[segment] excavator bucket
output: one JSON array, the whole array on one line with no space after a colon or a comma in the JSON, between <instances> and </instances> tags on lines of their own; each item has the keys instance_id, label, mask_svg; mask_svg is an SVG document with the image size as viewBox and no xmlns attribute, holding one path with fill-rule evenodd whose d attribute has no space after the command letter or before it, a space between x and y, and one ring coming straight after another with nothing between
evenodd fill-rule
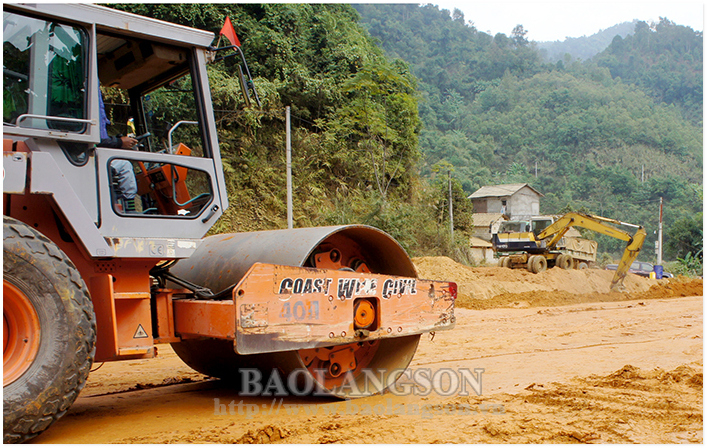
<instances>
[{"instance_id":1,"label":"excavator bucket","mask_svg":"<svg viewBox=\"0 0 707 448\"><path fill-rule=\"evenodd\" d=\"M647 235L645 230L643 227L639 227L637 231L629 241L625 249L612 281L610 289L617 292L624 290L623 282L632 264L636 259L639 253Z\"/></svg>"}]
</instances>

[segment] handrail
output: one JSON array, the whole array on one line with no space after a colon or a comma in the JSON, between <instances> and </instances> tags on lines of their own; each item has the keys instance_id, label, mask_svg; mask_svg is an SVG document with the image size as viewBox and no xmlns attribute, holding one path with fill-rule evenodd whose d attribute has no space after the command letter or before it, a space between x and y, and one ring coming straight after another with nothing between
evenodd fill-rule
<instances>
[{"instance_id":1,"label":"handrail","mask_svg":"<svg viewBox=\"0 0 707 448\"><path fill-rule=\"evenodd\" d=\"M85 124L96 125L95 120L91 119L83 119L67 117L49 116L45 115L33 114L23 114L18 116L16 120L16 125L20 127L20 122L26 119L32 118L50 120L68 122L72 122Z\"/></svg>"},{"instance_id":2,"label":"handrail","mask_svg":"<svg viewBox=\"0 0 707 448\"><path fill-rule=\"evenodd\" d=\"M195 121L191 121L183 120L178 122L173 126L171 127L168 133L168 150L172 155L172 134L176 128L183 124L199 124L199 122Z\"/></svg>"}]
</instances>

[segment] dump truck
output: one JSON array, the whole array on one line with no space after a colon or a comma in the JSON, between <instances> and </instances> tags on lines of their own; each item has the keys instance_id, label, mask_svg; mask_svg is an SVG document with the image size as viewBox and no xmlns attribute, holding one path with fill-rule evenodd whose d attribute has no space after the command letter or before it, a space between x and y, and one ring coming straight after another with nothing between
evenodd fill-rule
<instances>
[{"instance_id":1,"label":"dump truck","mask_svg":"<svg viewBox=\"0 0 707 448\"><path fill-rule=\"evenodd\" d=\"M307 382L331 396L346 399L384 392L401 375L413 357L422 334L453 328L456 284L419 279L409 255L390 235L370 226L350 225L205 236L229 204L208 80L207 62L218 61L212 33L89 4L4 4L3 185L3 386L4 442L23 442L37 435L66 413L83 387L94 362L153 358L158 344L169 344L185 363L203 374L234 381L243 368L275 369L296 379L291 388ZM136 150L105 146L105 133L134 135L140 144ZM227 45L226 52L240 50Z\"/></svg>"},{"instance_id":2,"label":"dump truck","mask_svg":"<svg viewBox=\"0 0 707 448\"><path fill-rule=\"evenodd\" d=\"M597 242L577 236L570 236L566 234L551 248L547 248L547 241L538 238L539 233L559 219L555 216L547 216L534 216L527 219L506 221L501 224L497 232L492 235L492 243L499 260L499 266L513 268L527 268L532 272L538 272L558 264L568 269L586 269L596 260L597 250ZM529 263L530 258L536 255L543 255L544 263L538 259L533 263Z\"/></svg>"},{"instance_id":3,"label":"dump truck","mask_svg":"<svg viewBox=\"0 0 707 448\"><path fill-rule=\"evenodd\" d=\"M525 221L512 221L504 222L492 239L494 249L499 255L499 266L511 268L524 268L535 274L555 266L565 269L586 269L589 262L596 260L597 243L590 240L566 237L567 232L574 227L585 228L628 242L611 283L611 290L618 290L622 288L624 279L632 263L637 257L646 237L645 229L640 226L608 218L574 212L570 212L556 219L552 217L541 217ZM633 235L620 228L621 226L637 229Z\"/></svg>"}]
</instances>

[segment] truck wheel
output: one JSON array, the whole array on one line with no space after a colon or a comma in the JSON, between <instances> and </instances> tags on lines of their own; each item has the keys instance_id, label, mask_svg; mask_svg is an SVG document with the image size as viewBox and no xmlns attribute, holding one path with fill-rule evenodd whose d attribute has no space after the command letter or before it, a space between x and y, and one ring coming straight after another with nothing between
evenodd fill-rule
<instances>
[{"instance_id":1,"label":"truck wheel","mask_svg":"<svg viewBox=\"0 0 707 448\"><path fill-rule=\"evenodd\" d=\"M510 268L510 258L506 256L499 258L499 266L505 268Z\"/></svg>"},{"instance_id":2,"label":"truck wheel","mask_svg":"<svg viewBox=\"0 0 707 448\"><path fill-rule=\"evenodd\" d=\"M578 264L578 269L583 270L585 270L589 268L588 264L586 262L582 262Z\"/></svg>"},{"instance_id":3,"label":"truck wheel","mask_svg":"<svg viewBox=\"0 0 707 448\"><path fill-rule=\"evenodd\" d=\"M12 218L3 217L3 337L3 385L4 443L17 443L29 440L48 428L52 423L64 415L83 387L91 367L95 351L96 323L92 305L87 288L77 269L64 252L46 237L32 228Z\"/></svg>"},{"instance_id":4,"label":"truck wheel","mask_svg":"<svg viewBox=\"0 0 707 448\"><path fill-rule=\"evenodd\" d=\"M547 268L547 261L545 257L538 255L530 257L528 262L529 270L534 273L539 273L545 271Z\"/></svg>"},{"instance_id":5,"label":"truck wheel","mask_svg":"<svg viewBox=\"0 0 707 448\"><path fill-rule=\"evenodd\" d=\"M556 266L566 270L571 269L572 269L574 263L572 258L570 255L564 254L560 254L562 255L559 255L556 261Z\"/></svg>"}]
</instances>

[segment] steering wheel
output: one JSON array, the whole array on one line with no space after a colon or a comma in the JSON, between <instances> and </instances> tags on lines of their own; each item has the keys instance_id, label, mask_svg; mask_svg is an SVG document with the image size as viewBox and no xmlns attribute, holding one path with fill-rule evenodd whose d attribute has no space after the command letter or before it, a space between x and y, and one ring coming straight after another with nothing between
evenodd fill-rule
<instances>
[{"instance_id":1,"label":"steering wheel","mask_svg":"<svg viewBox=\"0 0 707 448\"><path fill-rule=\"evenodd\" d=\"M136 137L135 138L138 142L136 146L140 149L144 149L144 145L141 142L147 138L151 136L151 134L150 132L146 132L146 133Z\"/></svg>"}]
</instances>

